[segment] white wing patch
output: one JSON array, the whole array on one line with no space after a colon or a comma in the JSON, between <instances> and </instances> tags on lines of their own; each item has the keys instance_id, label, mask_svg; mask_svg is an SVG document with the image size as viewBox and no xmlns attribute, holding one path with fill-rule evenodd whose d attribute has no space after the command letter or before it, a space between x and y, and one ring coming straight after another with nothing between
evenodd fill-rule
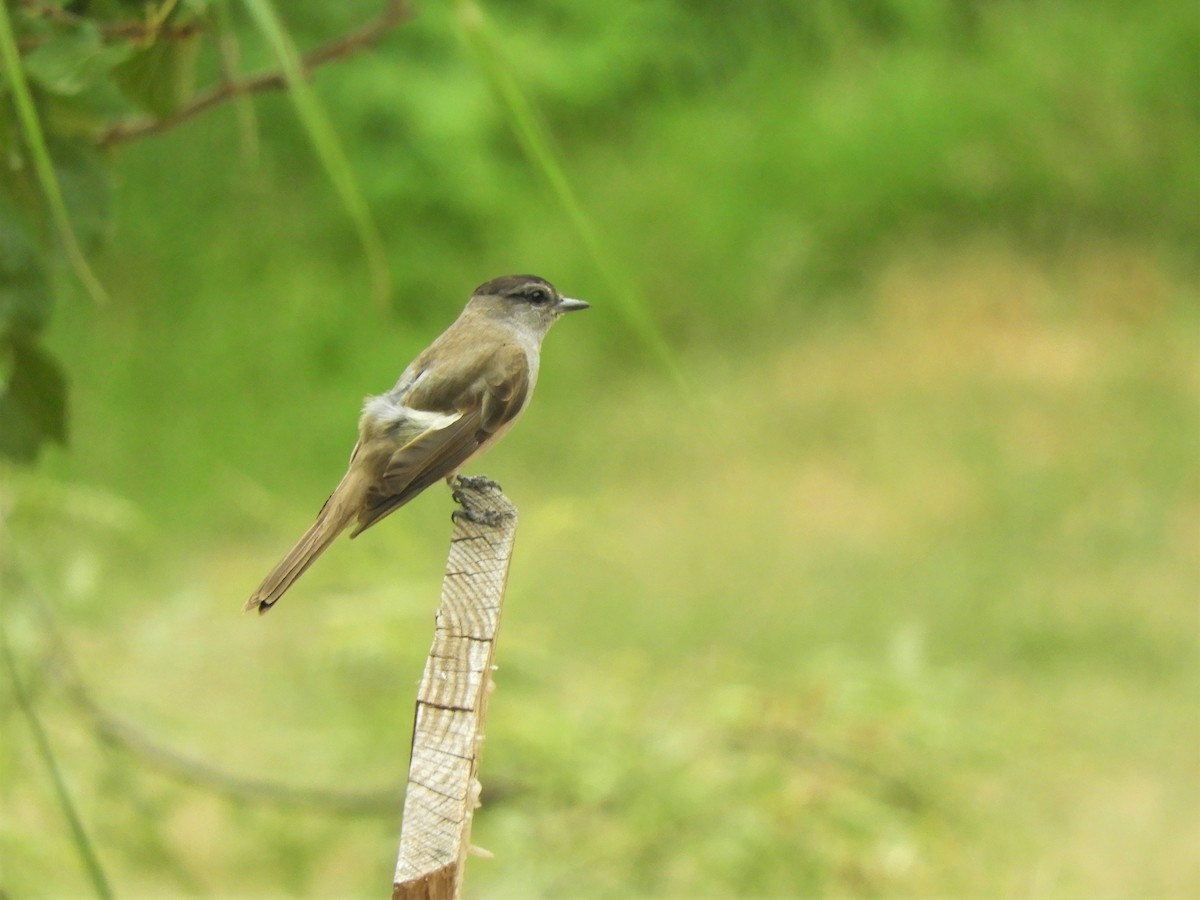
<instances>
[{"instance_id":1,"label":"white wing patch","mask_svg":"<svg viewBox=\"0 0 1200 900\"><path fill-rule=\"evenodd\" d=\"M447 413L415 409L399 402L391 396L386 394L367 398L363 408L363 418L369 420L380 429L399 427L415 433L443 429L462 418L462 413L458 411Z\"/></svg>"}]
</instances>

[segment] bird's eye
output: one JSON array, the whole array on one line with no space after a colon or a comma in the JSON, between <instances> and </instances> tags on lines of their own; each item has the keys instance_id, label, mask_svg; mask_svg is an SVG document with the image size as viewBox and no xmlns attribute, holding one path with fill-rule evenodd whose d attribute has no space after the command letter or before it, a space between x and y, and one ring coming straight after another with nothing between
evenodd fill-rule
<instances>
[{"instance_id":1,"label":"bird's eye","mask_svg":"<svg viewBox=\"0 0 1200 900\"><path fill-rule=\"evenodd\" d=\"M545 288L539 287L535 287L530 289L526 292L526 296L532 303L540 305L548 302L550 298L549 292Z\"/></svg>"}]
</instances>

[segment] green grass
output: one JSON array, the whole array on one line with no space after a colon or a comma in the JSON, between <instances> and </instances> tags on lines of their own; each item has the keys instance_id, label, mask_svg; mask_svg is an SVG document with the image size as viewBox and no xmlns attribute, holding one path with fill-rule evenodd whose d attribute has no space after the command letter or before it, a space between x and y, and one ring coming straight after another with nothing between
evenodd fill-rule
<instances>
[{"instance_id":1,"label":"green grass","mask_svg":"<svg viewBox=\"0 0 1200 900\"><path fill-rule=\"evenodd\" d=\"M406 770L414 690L430 639L451 503L440 486L358 540L338 543L265 620L237 615L244 597L308 522L343 469L362 395L386 388L480 282L503 271L538 271L594 306L548 338L537 398L519 428L477 468L502 482L523 513L500 645L474 842L496 854L468 864L468 895L484 897L773 896L1188 896L1200 892L1195 584L1200 583L1200 393L1194 94L1186 91L1196 17L1173 4L993 4L973 19L960 4L758 5L736 22L651 3L614 17L587 3L496 6L493 20L595 226L645 296L698 397L687 401L632 338L549 191L541 185L441 10L428 11L387 50L322 73L316 83L388 242L400 292L392 311L375 309L355 235L279 96L262 100L263 166L235 168L231 110L121 153L120 222L99 273L115 299L107 310L65 305L49 338L73 374L72 448L31 475L6 474L0 501L16 551L0 554L17 662L116 895L372 896L387 888L400 814L361 818L231 799L176 781L97 737L45 663L35 600L49 603L97 700L180 751L242 776L348 789L397 784ZM0 687L0 891L70 897L88 889L23 723Z\"/></svg>"}]
</instances>

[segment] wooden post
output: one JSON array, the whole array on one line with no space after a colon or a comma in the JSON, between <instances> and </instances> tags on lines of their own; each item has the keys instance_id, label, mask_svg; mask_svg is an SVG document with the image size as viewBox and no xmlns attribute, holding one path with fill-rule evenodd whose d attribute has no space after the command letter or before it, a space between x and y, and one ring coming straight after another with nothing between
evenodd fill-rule
<instances>
[{"instance_id":1,"label":"wooden post","mask_svg":"<svg viewBox=\"0 0 1200 900\"><path fill-rule=\"evenodd\" d=\"M465 507L454 515L455 523L436 621L435 635L418 693L411 759L392 900L449 900L459 897L473 813L479 802L478 768L497 632L517 521L516 509L492 481L460 477L455 483L455 499Z\"/></svg>"}]
</instances>

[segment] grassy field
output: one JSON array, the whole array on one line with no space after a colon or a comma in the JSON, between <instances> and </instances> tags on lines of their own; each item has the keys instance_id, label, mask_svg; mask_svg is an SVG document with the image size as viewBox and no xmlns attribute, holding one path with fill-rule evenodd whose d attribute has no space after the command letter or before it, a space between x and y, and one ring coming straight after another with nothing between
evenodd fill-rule
<instances>
[{"instance_id":1,"label":"grassy field","mask_svg":"<svg viewBox=\"0 0 1200 900\"><path fill-rule=\"evenodd\" d=\"M475 469L500 480L523 514L501 636L474 842L496 856L469 862L468 897L1186 897L1200 895L1200 683L1196 603L1200 574L1200 287L1195 251L1200 116L1182 64L1198 18L1167 4L995 4L961 41L937 15L876 27L826 3L827 19L741 20L722 44L718 20L651 3L611 23L591 3L495 12L516 59L557 26L562 40L525 73L593 226L666 336L687 384L679 387L631 332L600 272L518 150L469 62L440 11L417 24L415 62L367 56L319 80L393 249L399 289L394 309L372 309L353 236L277 99L263 101L264 159L249 169L229 160L236 133L227 113L120 156L119 226L100 265L113 308L64 307L50 338L73 374L73 445L34 472L3 472L0 586L16 657L102 863L120 896L380 896L392 875L415 689L429 644L452 504L440 485L358 540L338 543L265 620L236 614L246 595L308 522L343 469L362 395L383 390L487 276L533 269L594 305L549 336L536 401L515 432ZM0 891L12 896L82 896L89 889L7 680L0 695ZM207 770L182 781L77 702L46 627L47 610L96 705ZM232 778L373 794L375 809L353 813L241 796ZM389 65L410 65L411 91L367 89ZM583 46L577 80L555 81L563 57Z\"/></svg>"},{"instance_id":2,"label":"grassy field","mask_svg":"<svg viewBox=\"0 0 1200 900\"><path fill-rule=\"evenodd\" d=\"M1049 271L996 246L886 265L866 289L875 314L849 321L834 315L756 348L752 360L711 349L686 360L693 383L711 383L703 397L685 401L670 384L616 377L580 407L576 394L600 376L561 364L573 335L561 333L546 379L560 382L485 469L502 480L525 512L510 590L485 766L485 803L474 838L498 857L470 864L470 888L479 896L889 895L1186 896L1200 885L1193 849L1197 835L1195 599L1197 522L1195 309L1184 286L1134 250L1113 246L1082 253ZM210 533L184 547L156 535L146 517L116 533L83 508L53 526L84 530L90 539L30 555L79 622L71 641L101 700L183 749L241 775L350 789L395 782L405 766L413 687L427 646L450 504L436 493L378 532L336 548L268 620L239 619L236 606L321 495L315 485L233 541ZM222 800L144 771L144 761L95 747L72 709L51 707L105 860L128 893L288 893L369 896L385 881L396 836L395 813L364 820ZM25 811L20 834L6 834L18 894L47 881L71 892L69 853L32 782L9 794ZM235 507L252 486L215 477L211 502ZM31 765L21 744L6 761Z\"/></svg>"}]
</instances>

